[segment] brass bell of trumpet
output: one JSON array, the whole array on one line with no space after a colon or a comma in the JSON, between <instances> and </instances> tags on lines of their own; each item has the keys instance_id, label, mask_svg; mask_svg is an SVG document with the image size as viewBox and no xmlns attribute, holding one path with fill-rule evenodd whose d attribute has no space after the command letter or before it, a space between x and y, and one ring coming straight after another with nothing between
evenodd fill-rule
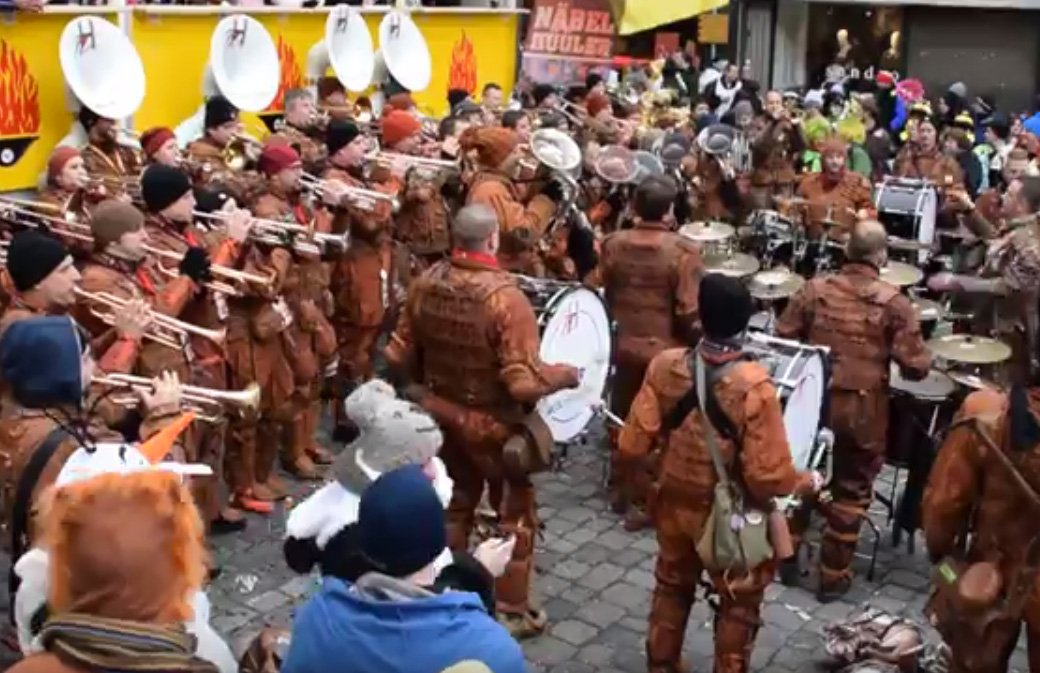
<instances>
[{"instance_id":1,"label":"brass bell of trumpet","mask_svg":"<svg viewBox=\"0 0 1040 673\"><path fill-rule=\"evenodd\" d=\"M188 408L198 410L200 420L209 421L218 421L227 407L231 407L242 413L253 413L259 410L261 399L261 390L257 382L252 382L243 390L224 390L185 385L181 385L181 398ZM153 391L153 382L148 378L116 373L92 377L91 384L130 391L136 393ZM121 398L113 396L113 401L122 406L136 406L138 402L136 397Z\"/></svg>"}]
</instances>

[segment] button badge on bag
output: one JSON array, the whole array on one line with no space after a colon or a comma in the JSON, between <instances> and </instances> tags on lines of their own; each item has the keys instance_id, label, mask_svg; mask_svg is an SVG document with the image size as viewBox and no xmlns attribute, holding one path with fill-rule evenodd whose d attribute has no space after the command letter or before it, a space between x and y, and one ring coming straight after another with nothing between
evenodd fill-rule
<instances>
[{"instance_id":1,"label":"button badge on bag","mask_svg":"<svg viewBox=\"0 0 1040 673\"><path fill-rule=\"evenodd\" d=\"M762 513L755 511L749 512L744 515L744 518L748 525L754 526L761 525L763 521Z\"/></svg>"}]
</instances>

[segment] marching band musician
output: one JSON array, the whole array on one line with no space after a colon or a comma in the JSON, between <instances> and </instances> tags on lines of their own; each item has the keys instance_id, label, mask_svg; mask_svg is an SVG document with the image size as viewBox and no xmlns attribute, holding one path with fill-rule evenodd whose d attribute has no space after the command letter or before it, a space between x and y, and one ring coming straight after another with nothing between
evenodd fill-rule
<instances>
[{"instance_id":1,"label":"marching band musician","mask_svg":"<svg viewBox=\"0 0 1040 673\"><path fill-rule=\"evenodd\" d=\"M790 197L794 191L796 179L795 165L805 147L798 118L791 118L784 109L783 100L780 91L772 90L765 95L763 114L757 118L751 132L752 173L751 178L751 200L756 208L771 209L774 204L774 198Z\"/></svg>"},{"instance_id":2,"label":"marching band musician","mask_svg":"<svg viewBox=\"0 0 1040 673\"><path fill-rule=\"evenodd\" d=\"M317 92L317 107L328 114L331 120L346 120L350 118L350 112L353 107L348 98L346 90L342 83L335 76L325 76L319 80L316 88Z\"/></svg>"},{"instance_id":3,"label":"marching band musician","mask_svg":"<svg viewBox=\"0 0 1040 673\"><path fill-rule=\"evenodd\" d=\"M76 303L76 288L82 278L67 247L55 238L36 231L20 231L13 236L7 253L6 273L11 282L12 295L10 303L0 318L0 335L15 322L37 316L67 314Z\"/></svg>"},{"instance_id":4,"label":"marching band musician","mask_svg":"<svg viewBox=\"0 0 1040 673\"><path fill-rule=\"evenodd\" d=\"M331 455L316 443L316 432L321 409L322 373L335 354L336 342L332 327L328 320L332 307L327 292L329 281L328 271L320 256L299 253L290 244L286 248L292 259L283 286L283 294L294 319L285 331L286 352L296 380L298 408L290 426L291 439L283 456L283 464L290 473L301 479L316 479L321 476L316 464L323 465L331 463ZM301 197L302 160L294 148L276 141L269 141L260 156L259 168L268 179L266 191L253 204L253 213L260 218L313 227L327 234L333 228L330 221L307 204ZM323 193L323 198L334 205L342 198L332 182Z\"/></svg>"},{"instance_id":5,"label":"marching band musician","mask_svg":"<svg viewBox=\"0 0 1040 673\"><path fill-rule=\"evenodd\" d=\"M497 253L499 227L495 211L485 204L463 207L452 224L452 238L455 246L450 260L440 261L413 283L406 306L384 352L388 362L397 374L411 383L408 394L439 422L445 437L441 455L456 486L448 512L449 545L457 551L466 550L485 483L505 478L504 498L496 503L503 531L516 537L512 558L496 585L497 610L501 621L515 638L541 634L547 623L547 614L536 606L530 594L535 535L538 528L534 489L523 458L511 462L504 446L514 431L513 426L545 395L580 384L579 371L570 365L544 364L539 357L539 338L534 312L512 275L499 267ZM514 444L520 452L535 449Z\"/></svg>"},{"instance_id":6,"label":"marching band musician","mask_svg":"<svg viewBox=\"0 0 1040 673\"><path fill-rule=\"evenodd\" d=\"M408 170L400 208L394 220L394 233L396 238L406 245L416 262L413 273L418 273L446 256L450 250L450 214L447 198L453 196L457 190L458 175L446 170L428 169L418 165ZM441 146L457 147L457 141L445 141ZM384 139L387 132L384 123Z\"/></svg>"},{"instance_id":7,"label":"marching band musician","mask_svg":"<svg viewBox=\"0 0 1040 673\"><path fill-rule=\"evenodd\" d=\"M647 177L637 188L635 194L635 223L633 228L608 234L602 245L601 274L606 300L616 325L618 342L614 354L614 372L611 391L611 412L624 419L645 375L647 365L661 351L697 341L698 326L697 291L703 269L698 248L674 232L668 222L678 191L673 179L664 175ZM638 530L648 523L645 513L635 509L645 505L649 493L652 470L643 464L627 465L618 451L617 431L611 433L611 473L614 507L620 512L627 510L625 525L628 530Z\"/></svg>"},{"instance_id":8,"label":"marching band musician","mask_svg":"<svg viewBox=\"0 0 1040 673\"><path fill-rule=\"evenodd\" d=\"M182 158L175 134L171 129L164 127L154 127L141 134L140 141L145 160L149 164L160 164L179 169L182 165Z\"/></svg>"},{"instance_id":9,"label":"marching band musician","mask_svg":"<svg viewBox=\"0 0 1040 673\"><path fill-rule=\"evenodd\" d=\"M912 140L901 149L894 160L892 173L896 177L926 180L941 189L963 184L963 172L957 160L944 154L938 144L938 135L936 123L931 117L925 116L915 126Z\"/></svg>"},{"instance_id":10,"label":"marching band musician","mask_svg":"<svg viewBox=\"0 0 1040 673\"><path fill-rule=\"evenodd\" d=\"M860 525L871 502L874 481L884 463L889 409L889 363L894 360L907 380L922 380L931 369L931 356L923 340L918 322L909 299L896 288L878 277L887 260L887 242L885 229L879 222L866 220L853 225L846 248L846 262L839 273L813 278L793 297L776 324L777 336L828 347L832 362L828 427L834 432L833 477L830 488L832 499L824 510L827 522L820 553L820 584L818 598L822 603L837 600L851 588L850 566L859 536ZM787 585L798 581L798 554L781 565L781 577ZM796 516L792 532L795 539L804 532L809 511L805 509Z\"/></svg>"},{"instance_id":11,"label":"marching band musician","mask_svg":"<svg viewBox=\"0 0 1040 673\"><path fill-rule=\"evenodd\" d=\"M822 168L821 172L804 174L798 187L798 196L807 200L807 218L806 225L811 238L819 238L824 232L824 221L834 221L843 225L843 232L827 232L830 237L836 233L847 234L857 221L869 218L873 214L872 187L867 178L847 168L847 145L839 136L832 136L821 144Z\"/></svg>"},{"instance_id":12,"label":"marching band musician","mask_svg":"<svg viewBox=\"0 0 1040 673\"><path fill-rule=\"evenodd\" d=\"M484 85L482 92L481 101L484 117L484 123L489 126L495 124L502 112L504 105L504 95L501 86L496 83L490 82Z\"/></svg>"},{"instance_id":13,"label":"marching band musician","mask_svg":"<svg viewBox=\"0 0 1040 673\"><path fill-rule=\"evenodd\" d=\"M544 267L537 253L539 244L556 210L557 204L563 200L563 188L555 181L549 181L540 194L536 195L525 205L517 199L517 187L513 180L519 166L520 156L517 136L512 130L501 128L470 128L463 136L461 143L464 152L476 154L477 171L468 187L467 205L483 204L492 207L499 223L501 242L496 251L504 269L535 276L544 276Z\"/></svg>"},{"instance_id":14,"label":"marching band musician","mask_svg":"<svg viewBox=\"0 0 1040 673\"><path fill-rule=\"evenodd\" d=\"M321 132L316 122L317 112L312 94L305 89L291 89L285 92L283 99L284 121L268 141L283 140L293 147L300 156L305 170L313 174L320 173L327 156L327 149L315 136Z\"/></svg>"},{"instance_id":15,"label":"marching band musician","mask_svg":"<svg viewBox=\"0 0 1040 673\"><path fill-rule=\"evenodd\" d=\"M71 147L61 146L54 149L48 161L45 186L38 195L40 201L61 208L65 213L70 213L79 220L85 221L88 217L86 192L89 188L89 176L81 151Z\"/></svg>"},{"instance_id":16,"label":"marching band musician","mask_svg":"<svg viewBox=\"0 0 1040 673\"><path fill-rule=\"evenodd\" d=\"M693 197L696 204L693 214L695 220L718 220L735 221L744 208L744 200L737 182L737 174L730 155L736 131L730 126L722 124L714 124L702 130L697 142L696 162L692 177Z\"/></svg>"},{"instance_id":17,"label":"marching band musician","mask_svg":"<svg viewBox=\"0 0 1040 673\"><path fill-rule=\"evenodd\" d=\"M793 494L806 495L819 490L823 480L817 472L796 472L787 443L778 396L768 370L743 351L744 335L753 310L751 295L739 279L709 273L700 282L697 299L704 336L697 346L665 349L650 361L646 377L631 406L619 439L621 454L631 459L647 456L659 441L663 443L661 473L654 516L659 548L646 645L647 665L650 673L679 673L685 631L704 565L695 549L708 520L718 477L706 433L711 432L730 480L740 483L746 499L766 513L772 498ZM720 599L714 624L715 673L746 673L759 624L764 592L774 577L774 562L770 559L740 577L716 570L709 573ZM698 399L695 369L699 359L705 364L705 400Z\"/></svg>"},{"instance_id":18,"label":"marching band musician","mask_svg":"<svg viewBox=\"0 0 1040 673\"><path fill-rule=\"evenodd\" d=\"M966 190L951 190L947 192L948 203L966 229L979 238L989 240L1005 229L1011 220L1030 214L1020 208L1025 204L1008 192L1020 189L1021 183L1015 184L1027 175L1029 168L1029 154L1021 148L1015 148L1009 153L1000 173L1000 182L986 189L973 202Z\"/></svg>"},{"instance_id":19,"label":"marching band musician","mask_svg":"<svg viewBox=\"0 0 1040 673\"><path fill-rule=\"evenodd\" d=\"M136 178L141 168L138 158L132 149L120 143L118 136L119 129L117 120L103 118L85 106L80 108L78 119L87 134L88 142L81 150L87 172L92 178L100 180L107 190L109 196L120 197L126 194L127 181Z\"/></svg>"},{"instance_id":20,"label":"marching band musician","mask_svg":"<svg viewBox=\"0 0 1040 673\"><path fill-rule=\"evenodd\" d=\"M243 176L235 173L245 167L233 166L229 163L228 149L232 148L242 129L238 110L225 97L218 95L206 100L204 112L204 133L203 137L190 143L186 149L186 153L191 165L195 167L196 172L192 177L196 186L209 187L222 186L231 192L239 204L248 203L249 182Z\"/></svg>"}]
</instances>

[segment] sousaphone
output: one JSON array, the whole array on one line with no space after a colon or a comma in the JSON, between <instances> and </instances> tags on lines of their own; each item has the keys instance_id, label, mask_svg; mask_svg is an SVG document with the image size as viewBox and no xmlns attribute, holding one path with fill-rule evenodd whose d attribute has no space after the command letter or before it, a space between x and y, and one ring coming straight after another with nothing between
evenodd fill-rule
<instances>
[{"instance_id":1,"label":"sousaphone","mask_svg":"<svg viewBox=\"0 0 1040 673\"><path fill-rule=\"evenodd\" d=\"M368 88L372 81L375 64L373 41L363 18L355 9L345 5L337 5L330 11L327 19L324 39L316 43L309 51L307 72L308 84L315 87L331 66L337 79L350 92L361 92Z\"/></svg>"},{"instance_id":2,"label":"sousaphone","mask_svg":"<svg viewBox=\"0 0 1040 673\"><path fill-rule=\"evenodd\" d=\"M59 40L59 61L65 79L70 111L77 112L84 106L106 119L122 120L133 115L143 102L145 91L145 74L141 59L134 45L117 26L99 16L82 16L72 19L65 27ZM86 130L75 120L69 134L58 144L81 147L87 144Z\"/></svg>"},{"instance_id":3,"label":"sousaphone","mask_svg":"<svg viewBox=\"0 0 1040 673\"><path fill-rule=\"evenodd\" d=\"M373 77L373 83L379 86L385 86L392 78L405 89L411 92L423 91L429 86L432 76L432 58L426 41L419 29L408 13L398 8L387 13L381 22L379 32L379 49L376 53ZM375 105L372 113L377 117L381 114L381 109L375 109Z\"/></svg>"},{"instance_id":4,"label":"sousaphone","mask_svg":"<svg viewBox=\"0 0 1040 673\"><path fill-rule=\"evenodd\" d=\"M203 77L203 94L206 99L216 95L224 95L239 111L260 112L271 104L278 92L280 70L278 52L272 37L262 24L250 16L235 14L223 18L217 25L211 37L210 58ZM202 136L204 129L205 102L195 115L178 126L175 133L182 147Z\"/></svg>"}]
</instances>

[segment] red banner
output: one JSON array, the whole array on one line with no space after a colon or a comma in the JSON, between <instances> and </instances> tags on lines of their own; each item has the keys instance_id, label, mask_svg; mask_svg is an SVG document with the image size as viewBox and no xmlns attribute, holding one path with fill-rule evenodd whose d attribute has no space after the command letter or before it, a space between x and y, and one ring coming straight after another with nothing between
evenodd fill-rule
<instances>
[{"instance_id":1,"label":"red banner","mask_svg":"<svg viewBox=\"0 0 1040 673\"><path fill-rule=\"evenodd\" d=\"M565 83L580 79L590 67L609 65L613 53L615 28L611 14L608 0L536 0L529 19L524 51L524 73L536 82Z\"/></svg>"}]
</instances>

